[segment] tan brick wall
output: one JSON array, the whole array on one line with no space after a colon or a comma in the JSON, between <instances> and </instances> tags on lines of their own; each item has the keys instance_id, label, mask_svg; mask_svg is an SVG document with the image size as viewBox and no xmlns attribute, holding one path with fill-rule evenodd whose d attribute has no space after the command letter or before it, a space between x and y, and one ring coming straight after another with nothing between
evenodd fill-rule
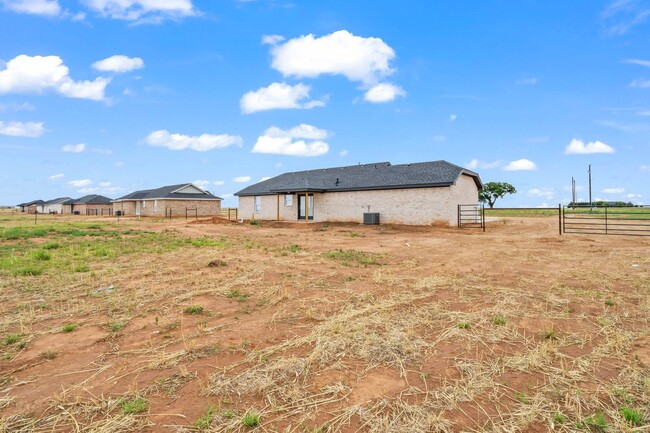
<instances>
[{"instance_id":1,"label":"tan brick wall","mask_svg":"<svg viewBox=\"0 0 650 433\"><path fill-rule=\"evenodd\" d=\"M171 209L172 217L185 217L186 213L186 208L197 209L198 216L202 217L211 216L216 216L220 214L221 204L221 200L168 200L140 200L140 216L146 216L165 217L165 209ZM121 210L123 215L132 216L136 214L136 201L126 201L113 203L113 212ZM189 215L194 216L194 210Z\"/></svg>"},{"instance_id":2,"label":"tan brick wall","mask_svg":"<svg viewBox=\"0 0 650 433\"><path fill-rule=\"evenodd\" d=\"M440 222L454 227L457 223L457 204L476 204L478 200L478 190L472 176L462 175L454 186L435 188L417 188L369 191L360 191L314 194L314 221L351 222L363 222L363 213L368 211L380 213L380 222L387 223L418 225L428 225ZM277 211L276 196L262 196L262 213L254 214L254 197L239 197L240 217L246 219L275 220ZM294 195L293 206L289 208L284 205L283 197L280 195L280 220L297 221L297 199Z\"/></svg>"}]
</instances>

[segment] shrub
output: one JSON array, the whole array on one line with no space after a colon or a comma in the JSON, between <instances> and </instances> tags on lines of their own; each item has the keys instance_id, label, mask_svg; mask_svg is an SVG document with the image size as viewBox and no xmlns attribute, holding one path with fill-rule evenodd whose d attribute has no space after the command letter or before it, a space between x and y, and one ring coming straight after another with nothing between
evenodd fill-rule
<instances>
[{"instance_id":1,"label":"shrub","mask_svg":"<svg viewBox=\"0 0 650 433\"><path fill-rule=\"evenodd\" d=\"M123 414L127 415L132 414L136 414L144 412L148 409L148 402L145 398L138 397L131 400L126 400L122 401L120 405L122 409Z\"/></svg>"},{"instance_id":2,"label":"shrub","mask_svg":"<svg viewBox=\"0 0 650 433\"><path fill-rule=\"evenodd\" d=\"M72 324L67 324L62 327L62 332L68 333L73 331L77 329L78 325L74 323L70 323Z\"/></svg>"},{"instance_id":3,"label":"shrub","mask_svg":"<svg viewBox=\"0 0 650 433\"><path fill-rule=\"evenodd\" d=\"M260 422L260 416L259 414L255 412L249 411L243 416L242 420L242 424L245 426L250 428L258 426Z\"/></svg>"},{"instance_id":4,"label":"shrub","mask_svg":"<svg viewBox=\"0 0 650 433\"><path fill-rule=\"evenodd\" d=\"M186 307L184 311L185 313L193 315L198 315L203 313L204 309L202 306L195 305L191 305L187 307Z\"/></svg>"}]
</instances>

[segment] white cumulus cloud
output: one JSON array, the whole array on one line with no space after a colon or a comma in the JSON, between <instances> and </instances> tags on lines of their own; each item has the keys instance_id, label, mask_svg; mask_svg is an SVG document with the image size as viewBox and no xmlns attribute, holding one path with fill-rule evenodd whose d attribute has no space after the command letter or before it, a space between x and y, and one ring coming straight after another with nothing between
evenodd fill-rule
<instances>
[{"instance_id":1,"label":"white cumulus cloud","mask_svg":"<svg viewBox=\"0 0 650 433\"><path fill-rule=\"evenodd\" d=\"M208 187L211 183L209 180L196 180L193 182L191 182L195 185L199 187L204 189Z\"/></svg>"},{"instance_id":2,"label":"white cumulus cloud","mask_svg":"<svg viewBox=\"0 0 650 433\"><path fill-rule=\"evenodd\" d=\"M379 38L369 37L367 38L356 36L345 30L341 30L318 38L311 34L288 40L271 48L272 62L272 67L286 76L315 78L323 74L342 75L352 81L363 83L368 86L376 85L383 77L393 74L394 70L389 63L395 58L395 51Z\"/></svg>"},{"instance_id":3,"label":"white cumulus cloud","mask_svg":"<svg viewBox=\"0 0 650 433\"><path fill-rule=\"evenodd\" d=\"M569 145L565 149L565 154L584 154L607 153L613 153L616 151L612 147L600 141L591 142L585 143L584 141L577 139L572 139Z\"/></svg>"},{"instance_id":4,"label":"white cumulus cloud","mask_svg":"<svg viewBox=\"0 0 650 433\"><path fill-rule=\"evenodd\" d=\"M314 100L301 102L309 98L310 87L301 83L295 85L291 85L284 83L273 83L270 85L247 93L241 98L240 103L241 111L245 114L250 114L255 112L276 109L296 109L294 108L308 109L325 105L324 101L316 101Z\"/></svg>"},{"instance_id":5,"label":"white cumulus cloud","mask_svg":"<svg viewBox=\"0 0 650 433\"><path fill-rule=\"evenodd\" d=\"M630 87L645 88L650 88L650 80L643 78L639 78L634 80L629 84Z\"/></svg>"},{"instance_id":6,"label":"white cumulus cloud","mask_svg":"<svg viewBox=\"0 0 650 433\"><path fill-rule=\"evenodd\" d=\"M65 175L62 173L58 174L56 174L48 177L48 180L51 181L55 181L64 177Z\"/></svg>"},{"instance_id":7,"label":"white cumulus cloud","mask_svg":"<svg viewBox=\"0 0 650 433\"><path fill-rule=\"evenodd\" d=\"M374 103L382 103L391 101L401 96L406 96L406 92L399 86L389 83L381 83L371 88L365 93L364 98L366 101Z\"/></svg>"},{"instance_id":8,"label":"white cumulus cloud","mask_svg":"<svg viewBox=\"0 0 650 433\"><path fill-rule=\"evenodd\" d=\"M191 0L82 0L87 7L105 17L145 23L158 23L166 19L176 19L198 15L198 11L194 7Z\"/></svg>"},{"instance_id":9,"label":"white cumulus cloud","mask_svg":"<svg viewBox=\"0 0 650 433\"><path fill-rule=\"evenodd\" d=\"M5 69L0 71L0 93L41 93L45 91L53 91L67 97L95 100L103 100L105 89L111 79L99 77L92 81L73 81L69 75L69 69L58 56L34 56L20 55L6 63Z\"/></svg>"},{"instance_id":10,"label":"white cumulus cloud","mask_svg":"<svg viewBox=\"0 0 650 433\"><path fill-rule=\"evenodd\" d=\"M602 192L608 194L622 194L626 191L625 190L624 188L606 188L602 189Z\"/></svg>"},{"instance_id":11,"label":"white cumulus cloud","mask_svg":"<svg viewBox=\"0 0 650 433\"><path fill-rule=\"evenodd\" d=\"M151 133L144 139L148 145L167 148L173 150L180 150L189 149L197 151L206 151L214 149L223 148L233 145L241 146L242 142L242 137L224 134L219 135L207 134L203 134L199 136L190 136L179 134L172 134L165 130L159 130Z\"/></svg>"},{"instance_id":12,"label":"white cumulus cloud","mask_svg":"<svg viewBox=\"0 0 650 433\"><path fill-rule=\"evenodd\" d=\"M85 151L86 149L86 144L84 143L80 143L78 144L68 144L63 146L62 149L63 152L72 153L81 153Z\"/></svg>"},{"instance_id":13,"label":"white cumulus cloud","mask_svg":"<svg viewBox=\"0 0 650 433\"><path fill-rule=\"evenodd\" d=\"M511 162L507 164L504 168L504 170L509 171L532 171L538 169L534 162L527 159L520 159Z\"/></svg>"},{"instance_id":14,"label":"white cumulus cloud","mask_svg":"<svg viewBox=\"0 0 650 433\"><path fill-rule=\"evenodd\" d=\"M542 197L548 200L552 200L555 196L555 192L553 188L533 188L528 190L528 195L532 197Z\"/></svg>"},{"instance_id":15,"label":"white cumulus cloud","mask_svg":"<svg viewBox=\"0 0 650 433\"><path fill-rule=\"evenodd\" d=\"M215 186L221 186L225 184L226 183L222 180L218 180L213 182Z\"/></svg>"},{"instance_id":16,"label":"white cumulus cloud","mask_svg":"<svg viewBox=\"0 0 650 433\"><path fill-rule=\"evenodd\" d=\"M43 122L6 122L0 121L0 135L14 136L25 137L30 137L32 138L41 136L44 132Z\"/></svg>"},{"instance_id":17,"label":"white cumulus cloud","mask_svg":"<svg viewBox=\"0 0 650 433\"><path fill-rule=\"evenodd\" d=\"M328 153L329 149L329 145L324 140L331 134L326 130L320 129L308 124L302 124L287 130L283 130L277 127L273 126L267 129L263 135L259 136L252 150L253 153L276 154L294 156L320 156Z\"/></svg>"},{"instance_id":18,"label":"white cumulus cloud","mask_svg":"<svg viewBox=\"0 0 650 433\"><path fill-rule=\"evenodd\" d=\"M246 183L251 181L251 177L249 176L240 176L233 178L233 182L238 183Z\"/></svg>"},{"instance_id":19,"label":"white cumulus cloud","mask_svg":"<svg viewBox=\"0 0 650 433\"><path fill-rule=\"evenodd\" d=\"M61 12L61 8L57 0L0 0L0 2L6 8L14 12L37 15L50 16L58 16Z\"/></svg>"},{"instance_id":20,"label":"white cumulus cloud","mask_svg":"<svg viewBox=\"0 0 650 433\"><path fill-rule=\"evenodd\" d=\"M122 73L144 68L144 61L138 57L131 58L123 55L115 55L93 63L92 67L97 70L107 72Z\"/></svg>"},{"instance_id":21,"label":"white cumulus cloud","mask_svg":"<svg viewBox=\"0 0 650 433\"><path fill-rule=\"evenodd\" d=\"M78 180L73 180L68 182L68 184L72 186L77 188L86 187L92 184L93 182L89 179L82 179Z\"/></svg>"},{"instance_id":22,"label":"white cumulus cloud","mask_svg":"<svg viewBox=\"0 0 650 433\"><path fill-rule=\"evenodd\" d=\"M263 35L261 40L262 44L275 45L285 40L285 37L284 37L280 35Z\"/></svg>"},{"instance_id":23,"label":"white cumulus cloud","mask_svg":"<svg viewBox=\"0 0 650 433\"><path fill-rule=\"evenodd\" d=\"M466 167L472 170L477 169L492 169L497 168L504 164L502 160L498 160L493 162L487 162L476 159L472 159L471 161L466 164Z\"/></svg>"}]
</instances>

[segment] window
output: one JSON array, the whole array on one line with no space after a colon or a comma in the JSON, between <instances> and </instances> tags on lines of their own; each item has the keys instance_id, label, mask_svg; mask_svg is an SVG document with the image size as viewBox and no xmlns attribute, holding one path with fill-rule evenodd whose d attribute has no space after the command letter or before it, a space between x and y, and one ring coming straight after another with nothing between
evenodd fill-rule
<instances>
[{"instance_id":1,"label":"window","mask_svg":"<svg viewBox=\"0 0 650 433\"><path fill-rule=\"evenodd\" d=\"M288 207L293 206L293 195L289 195L289 194L284 196L284 205Z\"/></svg>"},{"instance_id":2,"label":"window","mask_svg":"<svg viewBox=\"0 0 650 433\"><path fill-rule=\"evenodd\" d=\"M142 203L142 208L146 208L146 201L143 200Z\"/></svg>"},{"instance_id":3,"label":"window","mask_svg":"<svg viewBox=\"0 0 650 433\"><path fill-rule=\"evenodd\" d=\"M261 196L256 196L254 197L255 209L255 213L261 213L262 209Z\"/></svg>"},{"instance_id":4,"label":"window","mask_svg":"<svg viewBox=\"0 0 650 433\"><path fill-rule=\"evenodd\" d=\"M153 211L156 212L157 212L157 200L154 200Z\"/></svg>"}]
</instances>

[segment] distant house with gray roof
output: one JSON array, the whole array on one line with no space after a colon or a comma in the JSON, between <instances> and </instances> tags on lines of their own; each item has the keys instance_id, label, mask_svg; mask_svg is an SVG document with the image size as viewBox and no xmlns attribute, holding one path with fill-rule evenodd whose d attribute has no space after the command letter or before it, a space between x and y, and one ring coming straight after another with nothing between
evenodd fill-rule
<instances>
[{"instance_id":1,"label":"distant house with gray roof","mask_svg":"<svg viewBox=\"0 0 650 433\"><path fill-rule=\"evenodd\" d=\"M394 165L389 162L384 162L286 173L247 187L236 193L239 198L239 214L244 218L287 221L305 220L338 222L362 222L364 213L379 213L381 223L390 223L416 225L445 224L456 225L458 216L458 205L478 204L478 192L482 187L480 176L475 172L442 160L436 161Z\"/></svg>"},{"instance_id":2,"label":"distant house with gray roof","mask_svg":"<svg viewBox=\"0 0 650 433\"><path fill-rule=\"evenodd\" d=\"M53 199L49 200L42 203L37 207L39 213L56 214L63 214L63 203L71 199L68 197L60 197Z\"/></svg>"},{"instance_id":3,"label":"distant house with gray roof","mask_svg":"<svg viewBox=\"0 0 650 433\"><path fill-rule=\"evenodd\" d=\"M218 197L203 189L191 183L166 186L154 189L136 191L112 201L114 213L120 211L121 215L140 216L158 216L163 217L171 213L171 216L185 216L187 210L191 215L204 216L213 216L220 215L222 198Z\"/></svg>"},{"instance_id":4,"label":"distant house with gray roof","mask_svg":"<svg viewBox=\"0 0 650 433\"><path fill-rule=\"evenodd\" d=\"M113 207L112 199L101 195L91 194L75 199L71 199L63 203L63 213L67 214L82 215L93 215L97 216L112 215Z\"/></svg>"},{"instance_id":5,"label":"distant house with gray roof","mask_svg":"<svg viewBox=\"0 0 650 433\"><path fill-rule=\"evenodd\" d=\"M23 203L17 205L21 212L25 212L30 213L40 212L40 210L39 206L43 204L44 202L45 201L38 199L40 200L35 200Z\"/></svg>"}]
</instances>

